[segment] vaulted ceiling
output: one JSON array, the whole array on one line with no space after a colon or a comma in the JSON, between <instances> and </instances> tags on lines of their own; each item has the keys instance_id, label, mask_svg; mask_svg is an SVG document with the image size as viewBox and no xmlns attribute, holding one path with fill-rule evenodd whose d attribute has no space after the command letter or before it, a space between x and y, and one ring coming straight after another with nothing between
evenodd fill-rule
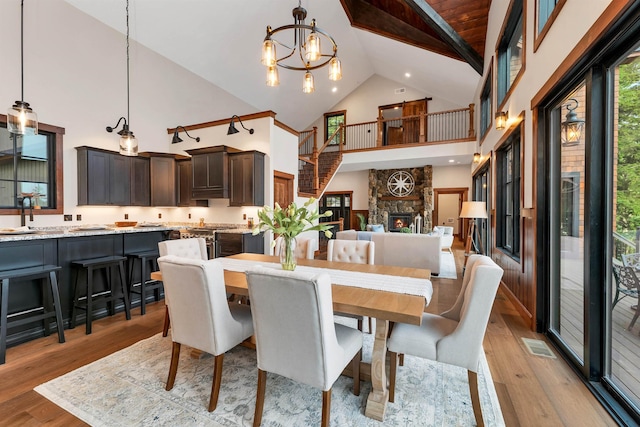
<instances>
[{"instance_id":1,"label":"vaulted ceiling","mask_svg":"<svg viewBox=\"0 0 640 427\"><path fill-rule=\"evenodd\" d=\"M280 72L281 85L269 88L265 84L265 69L260 63L260 49L267 24L276 27L293 23L291 12L299 3L294 0L130 0L130 37L136 41L220 87L254 107L255 111L274 110L277 119L298 130L303 130L375 74L457 106L464 107L471 103L481 77L489 0L301 0L301 5L308 10L308 20L315 18L318 26L332 35L337 43L343 67L343 79L337 82L328 81L325 69L315 70L316 91L312 94L302 94L302 72L284 70ZM82 11L122 33L126 33L124 0L64 0ZM228 115L250 113L254 111L230 111Z\"/></svg>"}]
</instances>

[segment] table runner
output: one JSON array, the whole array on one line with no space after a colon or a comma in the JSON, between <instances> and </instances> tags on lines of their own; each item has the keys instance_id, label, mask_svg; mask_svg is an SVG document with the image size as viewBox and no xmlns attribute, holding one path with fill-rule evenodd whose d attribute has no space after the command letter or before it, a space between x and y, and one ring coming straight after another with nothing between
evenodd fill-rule
<instances>
[{"instance_id":1,"label":"table runner","mask_svg":"<svg viewBox=\"0 0 640 427\"><path fill-rule=\"evenodd\" d=\"M433 291L431 282L427 279L421 279L402 276L397 276L373 273L369 273L298 265L296 271L315 273L325 272L329 274L332 283L340 285L364 288L405 294L421 296L426 299L426 305L429 304ZM240 272L244 272L257 265L263 266L276 269L281 269L280 264L265 262L223 258L215 259L220 262L225 270Z\"/></svg>"}]
</instances>

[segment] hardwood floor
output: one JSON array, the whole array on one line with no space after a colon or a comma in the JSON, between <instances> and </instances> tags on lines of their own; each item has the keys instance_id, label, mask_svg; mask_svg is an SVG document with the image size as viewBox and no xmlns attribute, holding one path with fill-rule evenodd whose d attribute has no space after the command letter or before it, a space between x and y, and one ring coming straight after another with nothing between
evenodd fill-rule
<instances>
[{"instance_id":1,"label":"hardwood floor","mask_svg":"<svg viewBox=\"0 0 640 427\"><path fill-rule=\"evenodd\" d=\"M520 337L546 339L541 335L528 330L507 298L499 293L494 305L484 344L486 354L507 426L612 426L616 424L561 358L553 359L530 355ZM141 317L138 309L133 310L132 320L126 321L123 313L94 322L93 334L86 336L81 326L65 331L66 343L58 344L55 334L8 349L6 364L0 366L0 426L69 426L85 424L32 390L35 386L96 360L161 331L164 315L164 303L147 304L147 314ZM439 312L449 307L456 298L461 280L434 279L434 297L427 311ZM462 243L457 241L454 250L459 273L462 265Z\"/></svg>"}]
</instances>

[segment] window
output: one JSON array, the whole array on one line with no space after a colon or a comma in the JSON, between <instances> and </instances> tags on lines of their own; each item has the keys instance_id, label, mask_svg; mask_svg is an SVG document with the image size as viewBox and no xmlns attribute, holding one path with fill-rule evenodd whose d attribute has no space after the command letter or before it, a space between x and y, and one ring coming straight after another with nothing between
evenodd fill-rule
<instances>
[{"instance_id":1,"label":"window","mask_svg":"<svg viewBox=\"0 0 640 427\"><path fill-rule=\"evenodd\" d=\"M62 213L63 204L62 199L62 137L64 130L56 127L40 124L38 135L20 135L10 134L6 128L6 116L0 115L0 214L15 214L21 206L21 198L23 194L33 194L33 197L25 199L24 205L29 208L29 202L43 213Z\"/></svg>"},{"instance_id":2,"label":"window","mask_svg":"<svg viewBox=\"0 0 640 427\"><path fill-rule=\"evenodd\" d=\"M558 3L558 0L537 0L537 33L541 34L543 29L555 7Z\"/></svg>"},{"instance_id":3,"label":"window","mask_svg":"<svg viewBox=\"0 0 640 427\"><path fill-rule=\"evenodd\" d=\"M327 113L324 115L325 129L325 138L327 140L333 136L330 145L337 145L345 142L343 136L345 132L339 132L334 135L341 125L345 124L346 120L346 111L341 111L337 112Z\"/></svg>"},{"instance_id":4,"label":"window","mask_svg":"<svg viewBox=\"0 0 640 427\"><path fill-rule=\"evenodd\" d=\"M539 46L558 15L560 11L566 2L566 0L536 0L536 14L535 18L536 20L535 27L536 31L534 43L534 52L536 52Z\"/></svg>"},{"instance_id":5,"label":"window","mask_svg":"<svg viewBox=\"0 0 640 427\"><path fill-rule=\"evenodd\" d=\"M513 0L498 43L497 50L497 104L501 105L505 100L517 77L521 74L524 69L524 35L523 12L523 0Z\"/></svg>"},{"instance_id":6,"label":"window","mask_svg":"<svg viewBox=\"0 0 640 427\"><path fill-rule=\"evenodd\" d=\"M520 255L520 149L521 131L519 125L496 153L497 162L496 211L496 246L513 257L518 259Z\"/></svg>"},{"instance_id":7,"label":"window","mask_svg":"<svg viewBox=\"0 0 640 427\"><path fill-rule=\"evenodd\" d=\"M481 140L485 136L491 125L493 113L492 112L492 70L490 69L482 90L480 98L480 124Z\"/></svg>"}]
</instances>

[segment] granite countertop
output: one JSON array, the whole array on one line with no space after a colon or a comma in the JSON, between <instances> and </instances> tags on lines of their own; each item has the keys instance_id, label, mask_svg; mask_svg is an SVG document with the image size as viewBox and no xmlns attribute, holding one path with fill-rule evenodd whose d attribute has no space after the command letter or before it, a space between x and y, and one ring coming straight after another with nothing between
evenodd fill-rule
<instances>
[{"instance_id":1,"label":"granite countertop","mask_svg":"<svg viewBox=\"0 0 640 427\"><path fill-rule=\"evenodd\" d=\"M29 227L28 230L22 227L16 228L14 232L5 231L4 235L0 230L0 242L34 240L85 236L130 233L135 233L155 231L163 231L178 230L184 227L176 226L170 226L162 224L154 225L128 227L120 227L101 225L68 226L64 227Z\"/></svg>"}]
</instances>

